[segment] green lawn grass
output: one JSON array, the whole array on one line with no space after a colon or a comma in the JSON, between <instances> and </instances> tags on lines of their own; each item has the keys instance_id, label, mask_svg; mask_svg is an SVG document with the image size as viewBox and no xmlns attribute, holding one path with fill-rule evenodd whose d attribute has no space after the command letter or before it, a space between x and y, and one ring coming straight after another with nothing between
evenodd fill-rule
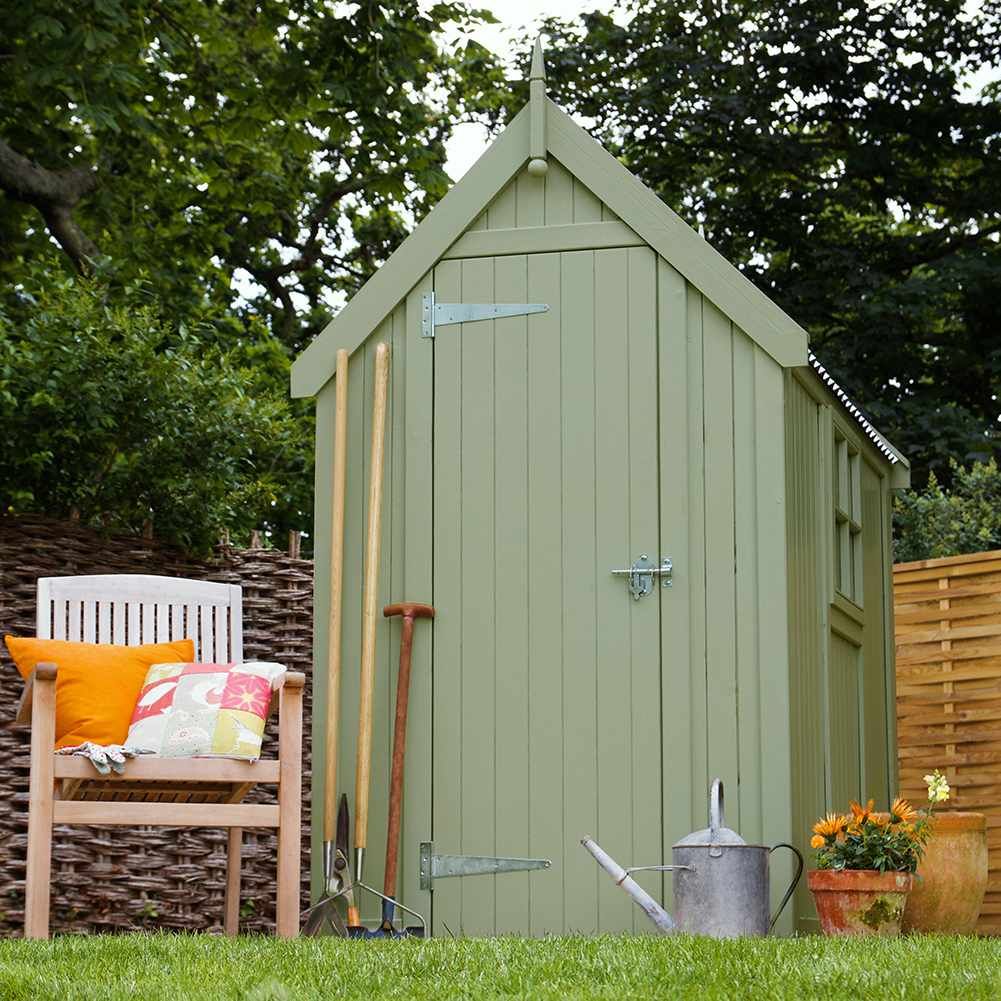
<instances>
[{"instance_id":1,"label":"green lawn grass","mask_svg":"<svg viewBox=\"0 0 1001 1001\"><path fill-rule=\"evenodd\" d=\"M1001 940L937 937L837 940L809 938L720 942L689 938L613 937L528 940L513 938L387 942L304 939L289 942L262 938L231 940L206 936L61 937L51 942L0 941L0 1000L40 999L66 1001L201 1001L206 998L251 1001L289 1001L301 999L496 999L500 998L563 999L687 998L714 1001L718 999L959 999L1001 999Z\"/></svg>"}]
</instances>

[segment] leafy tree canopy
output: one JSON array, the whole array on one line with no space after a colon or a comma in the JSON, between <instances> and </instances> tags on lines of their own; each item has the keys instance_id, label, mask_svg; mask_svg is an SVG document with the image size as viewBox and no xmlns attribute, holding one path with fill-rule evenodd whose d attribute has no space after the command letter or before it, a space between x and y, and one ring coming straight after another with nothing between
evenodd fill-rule
<instances>
[{"instance_id":1,"label":"leafy tree canopy","mask_svg":"<svg viewBox=\"0 0 1001 1001\"><path fill-rule=\"evenodd\" d=\"M965 460L1001 453L1001 328L996 319L1001 293L1001 107L997 83L977 95L963 81L1001 65L1001 3L989 0L974 8L960 0L916 0L906 3L860 3L843 0L731 0L707 5L699 0L622 0L620 7L632 17L624 28L601 12L547 24L549 89L560 104L593 121L596 135L667 202L810 332L814 349L911 459L920 483L932 469L948 480L950 455Z\"/></svg>"},{"instance_id":2,"label":"leafy tree canopy","mask_svg":"<svg viewBox=\"0 0 1001 1001\"><path fill-rule=\"evenodd\" d=\"M52 237L79 271L104 258L125 281L142 270L176 315L201 306L204 296L268 318L291 350L324 321L332 298L357 287L405 235L409 219L420 216L447 190L443 145L455 119L489 82L487 52L475 45L442 52L434 37L447 26L459 31L478 17L462 3L406 0L344 4L318 0L34 0L5 6L0 53L0 278L17 280L26 261L47 256ZM231 285L242 268L254 280L246 302Z\"/></svg>"},{"instance_id":3,"label":"leafy tree canopy","mask_svg":"<svg viewBox=\"0 0 1001 1001\"><path fill-rule=\"evenodd\" d=\"M495 79L492 59L477 44L438 46L441 31L457 37L482 16L462 2L277 0L34 0L4 5L0 45L0 495L4 509L39 511L137 531L150 520L159 537L204 548L225 527L237 538L253 527L309 529L312 509L312 407L288 400L289 360L327 319L332 304L359 286L448 187L444 144L456 120L485 102Z\"/></svg>"},{"instance_id":4,"label":"leafy tree canopy","mask_svg":"<svg viewBox=\"0 0 1001 1001\"><path fill-rule=\"evenodd\" d=\"M308 509L308 425L294 415L286 394L258 374L272 367L287 374L289 361L279 344L268 349L265 337L249 347L227 350L206 347L195 329L179 328L164 316L138 281L111 296L93 279L42 275L23 289L22 319L15 325L0 306L0 502L5 512L34 511L76 516L84 522L139 533L150 524L161 537L204 551L227 529L238 539L263 524L294 524L297 513Z\"/></svg>"},{"instance_id":5,"label":"leafy tree canopy","mask_svg":"<svg viewBox=\"0 0 1001 1001\"><path fill-rule=\"evenodd\" d=\"M933 472L925 489L901 493L895 500L894 519L897 539L893 550L897 561L922 560L1001 548L1001 469L993 459L985 463L973 463L969 468L953 463L951 488L942 488Z\"/></svg>"}]
</instances>

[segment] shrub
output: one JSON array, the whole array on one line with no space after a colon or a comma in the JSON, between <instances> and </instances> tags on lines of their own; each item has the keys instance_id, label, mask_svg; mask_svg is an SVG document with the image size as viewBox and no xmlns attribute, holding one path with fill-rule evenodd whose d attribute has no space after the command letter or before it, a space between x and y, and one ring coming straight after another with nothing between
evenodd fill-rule
<instances>
[{"instance_id":1,"label":"shrub","mask_svg":"<svg viewBox=\"0 0 1001 1001\"><path fill-rule=\"evenodd\" d=\"M5 511L79 517L85 523L138 533L151 522L158 537L200 551L212 545L225 528L238 535L262 524L277 507L294 503L287 488L287 471L308 465L308 428L294 414L285 392L288 361L280 349L268 357L275 379L261 379L259 364L266 347L225 349L206 331L173 326L146 290L138 284L112 292L97 281L46 276L44 287L20 289L13 309L0 307L0 500Z\"/></svg>"},{"instance_id":2,"label":"shrub","mask_svg":"<svg viewBox=\"0 0 1001 1001\"><path fill-rule=\"evenodd\" d=\"M895 533L894 556L897 561L921 560L1001 548L1001 470L993 458L985 462L975 462L968 469L952 461L953 479L950 489L943 488L932 472L925 490L900 493L894 502L894 523Z\"/></svg>"}]
</instances>

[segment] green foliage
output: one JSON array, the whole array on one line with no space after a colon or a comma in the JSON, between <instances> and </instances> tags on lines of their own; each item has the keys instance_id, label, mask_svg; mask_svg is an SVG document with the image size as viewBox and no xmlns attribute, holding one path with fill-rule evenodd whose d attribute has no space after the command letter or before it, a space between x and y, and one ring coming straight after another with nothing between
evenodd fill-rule
<instances>
[{"instance_id":1,"label":"green foliage","mask_svg":"<svg viewBox=\"0 0 1001 1001\"><path fill-rule=\"evenodd\" d=\"M929 559L1001 548L1001 471L995 459L983 463L973 463L969 468L952 462L951 486L943 488L933 472L925 489L900 492L894 502L895 560L901 562Z\"/></svg>"},{"instance_id":2,"label":"green foliage","mask_svg":"<svg viewBox=\"0 0 1001 1001\"><path fill-rule=\"evenodd\" d=\"M367 278L447 189L444 144L457 118L485 102L496 78L493 60L481 46L461 40L466 27L483 17L461 2L282 0L34 0L5 6L0 41L0 279L2 324L0 497L6 506L138 529L152 515L156 535L204 547L223 526L237 538L249 528L309 529L312 503L311 403L286 403L290 359L329 318L330 311ZM458 40L440 49L436 37L447 27ZM76 271L96 278L94 285L66 280Z\"/></svg>"},{"instance_id":3,"label":"green foliage","mask_svg":"<svg viewBox=\"0 0 1001 1001\"><path fill-rule=\"evenodd\" d=\"M62 517L75 516L89 524L138 533L151 521L158 537L198 550L209 548L227 528L237 537L255 527L296 523L308 509L308 467L310 428L306 417L294 413L284 388L289 364L284 351L259 335L246 347L223 350L206 331L173 326L138 282L113 294L97 280L44 276L18 294L17 320L0 310L0 501L7 512L34 511Z\"/></svg>"},{"instance_id":4,"label":"green foliage","mask_svg":"<svg viewBox=\"0 0 1001 1001\"><path fill-rule=\"evenodd\" d=\"M444 143L458 114L478 103L493 80L485 51L474 43L439 50L435 36L450 24L458 35L474 18L463 3L410 0L333 4L320 0L229 0L225 4L190 0L36 0L5 5L0 46L0 140L47 172L54 187L66 171L83 171L84 192L70 206L72 221L125 281L142 272L177 316L202 309L204 298L267 318L290 350L296 350L329 318L330 306L358 287L447 188ZM25 260L49 259L52 233L79 265L85 264L47 220L57 196L23 190L28 182L0 156L0 276L19 281Z\"/></svg>"},{"instance_id":5,"label":"green foliage","mask_svg":"<svg viewBox=\"0 0 1001 1001\"><path fill-rule=\"evenodd\" d=\"M965 85L972 77L997 80L1001 51L1001 4L945 0L862 4L849 0L741 0L708 6L700 1L620 0L629 23L622 27L604 13L585 13L573 22L549 21L548 83L556 101L593 121L597 136L654 190L808 331L818 355L909 457L920 484L932 469L947 480L950 457L966 462L1001 454L998 389L1001 384L1001 332L996 319L1001 289L1001 154L1001 105L997 82L980 94Z\"/></svg>"},{"instance_id":6,"label":"green foliage","mask_svg":"<svg viewBox=\"0 0 1001 1001\"><path fill-rule=\"evenodd\" d=\"M888 823L884 818L867 815L859 818L837 837L829 837L826 842L817 852L817 868L837 871L862 870L885 872L916 872L926 844L931 835L931 828L927 819L922 818L909 825L901 823L899 818L891 814Z\"/></svg>"}]
</instances>

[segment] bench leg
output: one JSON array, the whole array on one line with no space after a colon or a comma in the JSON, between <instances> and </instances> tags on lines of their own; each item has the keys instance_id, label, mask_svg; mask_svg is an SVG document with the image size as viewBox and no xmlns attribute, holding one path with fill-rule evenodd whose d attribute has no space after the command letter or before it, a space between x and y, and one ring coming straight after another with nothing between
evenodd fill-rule
<instances>
[{"instance_id":1,"label":"bench leg","mask_svg":"<svg viewBox=\"0 0 1001 1001\"><path fill-rule=\"evenodd\" d=\"M30 762L27 857L25 891L25 920L24 933L26 938L44 939L49 937L50 890L54 797L54 736L55 684L54 672L51 680L36 679L33 696Z\"/></svg>"},{"instance_id":2,"label":"bench leg","mask_svg":"<svg viewBox=\"0 0 1001 1001\"><path fill-rule=\"evenodd\" d=\"M241 873L242 828L229 828L228 833L227 866L227 876L225 896L224 923L224 934L230 937L235 937L239 930L239 924Z\"/></svg>"},{"instance_id":3,"label":"bench leg","mask_svg":"<svg viewBox=\"0 0 1001 1001\"><path fill-rule=\"evenodd\" d=\"M276 934L281 937L296 937L299 933L300 885L301 863L301 766L302 744L302 675L289 675L281 690L279 704L279 780L278 799L279 813L277 879Z\"/></svg>"}]
</instances>

